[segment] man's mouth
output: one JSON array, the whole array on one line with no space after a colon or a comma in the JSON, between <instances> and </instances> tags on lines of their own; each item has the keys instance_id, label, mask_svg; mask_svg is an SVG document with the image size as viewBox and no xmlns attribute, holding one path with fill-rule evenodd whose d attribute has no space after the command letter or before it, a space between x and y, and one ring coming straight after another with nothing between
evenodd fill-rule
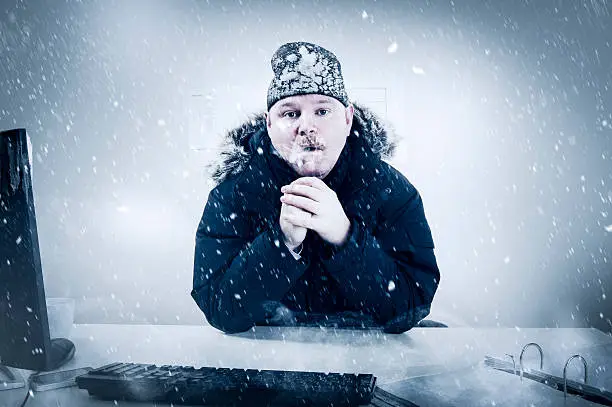
<instances>
[{"instance_id":1,"label":"man's mouth","mask_svg":"<svg viewBox=\"0 0 612 407\"><path fill-rule=\"evenodd\" d=\"M325 146L321 139L319 141L318 137L312 136L304 136L297 144L299 149L304 152L313 152L320 151L324 150Z\"/></svg>"}]
</instances>

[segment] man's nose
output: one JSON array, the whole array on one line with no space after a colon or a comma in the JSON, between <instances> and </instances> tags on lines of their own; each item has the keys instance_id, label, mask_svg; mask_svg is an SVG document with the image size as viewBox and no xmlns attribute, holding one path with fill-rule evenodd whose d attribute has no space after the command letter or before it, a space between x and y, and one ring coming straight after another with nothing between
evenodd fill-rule
<instances>
[{"instance_id":1,"label":"man's nose","mask_svg":"<svg viewBox=\"0 0 612 407\"><path fill-rule=\"evenodd\" d=\"M302 114L299 121L298 128L298 133L302 135L307 135L312 134L316 132L316 125L314 116L310 114Z\"/></svg>"}]
</instances>

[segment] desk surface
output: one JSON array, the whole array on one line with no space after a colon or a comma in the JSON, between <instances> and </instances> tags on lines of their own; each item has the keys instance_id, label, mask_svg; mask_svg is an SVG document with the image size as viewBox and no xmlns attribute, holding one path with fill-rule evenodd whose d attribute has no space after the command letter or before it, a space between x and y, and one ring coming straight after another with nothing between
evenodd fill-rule
<instances>
[{"instance_id":1,"label":"desk surface","mask_svg":"<svg viewBox=\"0 0 612 407\"><path fill-rule=\"evenodd\" d=\"M391 385L401 380L438 373L460 371L482 362L484 355L502 356L507 353L514 354L517 359L523 346L529 342L536 342L543 347L545 359L565 357L574 351L590 347L612 343L611 337L595 329L563 328L559 329L449 328L417 328L403 334L385 334L379 331L351 330L327 328L259 327L242 334L226 335L208 326L144 325L75 325L70 336L77 349L75 358L62 369L90 366L98 367L115 361L177 365L318 371L333 372L373 373L379 386ZM85 391L74 388L35 393L26 406L115 405L90 398ZM24 389L0 392L0 406L18 407L25 394ZM534 363L538 353L532 350L525 354L526 363Z\"/></svg>"}]
</instances>

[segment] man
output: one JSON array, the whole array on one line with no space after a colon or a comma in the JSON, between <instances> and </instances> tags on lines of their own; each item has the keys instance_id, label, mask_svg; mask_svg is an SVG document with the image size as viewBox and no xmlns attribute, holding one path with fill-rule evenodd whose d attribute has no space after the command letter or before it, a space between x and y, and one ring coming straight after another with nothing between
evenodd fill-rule
<instances>
[{"instance_id":1,"label":"man","mask_svg":"<svg viewBox=\"0 0 612 407\"><path fill-rule=\"evenodd\" d=\"M434 245L419 193L403 175L381 159L392 154L395 147L375 115L365 108L350 104L345 90L340 65L334 54L315 44L299 42L282 45L272 57L273 78L267 96L268 111L228 133L228 142L233 147L223 153L222 162L212 174L218 185L210 192L196 236L193 290L191 294L211 325L227 333L241 332L260 324L286 325L340 315L349 316L355 323L382 326L386 332L405 332L427 315L439 281L439 272L433 250Z\"/></svg>"}]
</instances>

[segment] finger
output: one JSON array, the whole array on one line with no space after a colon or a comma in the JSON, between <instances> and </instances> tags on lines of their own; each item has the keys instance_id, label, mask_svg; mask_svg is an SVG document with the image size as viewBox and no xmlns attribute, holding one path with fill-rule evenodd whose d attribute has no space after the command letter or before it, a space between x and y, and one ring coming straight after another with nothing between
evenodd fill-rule
<instances>
[{"instance_id":1,"label":"finger","mask_svg":"<svg viewBox=\"0 0 612 407\"><path fill-rule=\"evenodd\" d=\"M330 188L320 179L315 177L301 177L292 182L291 185L298 184L310 186L323 191L324 191Z\"/></svg>"},{"instance_id":2,"label":"finger","mask_svg":"<svg viewBox=\"0 0 612 407\"><path fill-rule=\"evenodd\" d=\"M282 203L290 205L304 210L309 212L313 214L319 214L320 209L320 205L318 202L308 198L297 195L289 194L285 194L280 198Z\"/></svg>"},{"instance_id":3,"label":"finger","mask_svg":"<svg viewBox=\"0 0 612 407\"><path fill-rule=\"evenodd\" d=\"M296 206L289 205L289 204L282 203L281 210L281 216L288 215L292 215L309 217L313 215L311 213Z\"/></svg>"},{"instance_id":4,"label":"finger","mask_svg":"<svg viewBox=\"0 0 612 407\"><path fill-rule=\"evenodd\" d=\"M307 219L312 218L313 214L300 208L293 206L287 204L284 213L281 214L281 218L286 219L287 217L300 218Z\"/></svg>"},{"instance_id":5,"label":"finger","mask_svg":"<svg viewBox=\"0 0 612 407\"><path fill-rule=\"evenodd\" d=\"M290 223L295 226L298 226L303 227L308 229L312 229L314 228L314 224L313 217L311 216L307 216L291 214L287 214L284 216L284 220Z\"/></svg>"},{"instance_id":6,"label":"finger","mask_svg":"<svg viewBox=\"0 0 612 407\"><path fill-rule=\"evenodd\" d=\"M293 184L289 185L281 187L281 192L287 194L291 194L303 196L311 199L318 202L321 202L323 198L322 195L322 191L316 188L310 186L298 184Z\"/></svg>"},{"instance_id":7,"label":"finger","mask_svg":"<svg viewBox=\"0 0 612 407\"><path fill-rule=\"evenodd\" d=\"M281 205L280 216L283 216L286 212L287 214L288 209L288 205L287 205L283 203Z\"/></svg>"}]
</instances>

